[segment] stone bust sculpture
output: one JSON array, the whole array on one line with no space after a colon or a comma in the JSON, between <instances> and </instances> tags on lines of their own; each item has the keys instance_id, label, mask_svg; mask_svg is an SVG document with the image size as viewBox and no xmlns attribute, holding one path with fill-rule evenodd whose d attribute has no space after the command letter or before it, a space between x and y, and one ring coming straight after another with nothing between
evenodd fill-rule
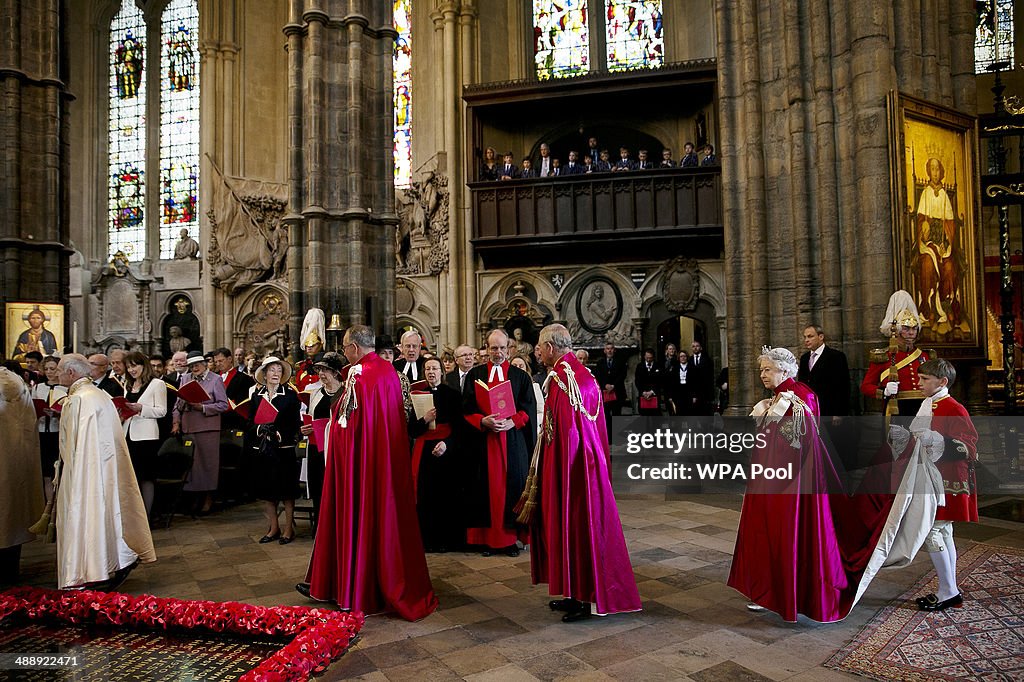
<instances>
[{"instance_id":1,"label":"stone bust sculpture","mask_svg":"<svg viewBox=\"0 0 1024 682\"><path fill-rule=\"evenodd\" d=\"M168 331L170 336L168 344L172 352L186 351L191 344L191 340L188 338L183 336L182 329L178 326L171 326Z\"/></svg>"},{"instance_id":2,"label":"stone bust sculpture","mask_svg":"<svg viewBox=\"0 0 1024 682\"><path fill-rule=\"evenodd\" d=\"M182 228L180 232L180 239L175 247L174 260L190 260L198 258L199 246L198 242L191 238L186 228Z\"/></svg>"}]
</instances>

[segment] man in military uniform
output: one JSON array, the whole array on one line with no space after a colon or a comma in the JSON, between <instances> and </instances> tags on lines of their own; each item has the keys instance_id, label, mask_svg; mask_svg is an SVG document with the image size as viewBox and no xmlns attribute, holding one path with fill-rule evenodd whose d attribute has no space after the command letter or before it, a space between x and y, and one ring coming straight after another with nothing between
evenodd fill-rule
<instances>
[{"instance_id":1,"label":"man in military uniform","mask_svg":"<svg viewBox=\"0 0 1024 682\"><path fill-rule=\"evenodd\" d=\"M322 359L326 335L325 316L321 309L313 308L308 311L304 319L300 335L305 357L296 367L295 382L296 389L300 394L315 391L319 386L320 381L317 373L314 368L314 364Z\"/></svg>"},{"instance_id":2,"label":"man in military uniform","mask_svg":"<svg viewBox=\"0 0 1024 682\"><path fill-rule=\"evenodd\" d=\"M890 298L885 317L879 328L882 334L890 337L889 349L874 349L871 354L871 362L861 386L861 391L866 397L884 400L886 407L886 413L912 417L916 414L924 398L920 386L918 370L921 364L931 359L928 352L916 347L921 324L917 308L910 294L903 289L894 293Z\"/></svg>"}]
</instances>

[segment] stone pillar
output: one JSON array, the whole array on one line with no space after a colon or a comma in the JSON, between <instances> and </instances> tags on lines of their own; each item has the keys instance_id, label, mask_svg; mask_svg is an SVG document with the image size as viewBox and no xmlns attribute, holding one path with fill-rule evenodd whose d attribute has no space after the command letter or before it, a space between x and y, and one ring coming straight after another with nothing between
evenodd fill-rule
<instances>
[{"instance_id":1,"label":"stone pillar","mask_svg":"<svg viewBox=\"0 0 1024 682\"><path fill-rule=\"evenodd\" d=\"M934 3L926 14L916 3L891 3L884 0L858 0L827 4L806 0L780 4L741 0L716 0L718 47L719 61L720 157L723 169L723 204L732 404L738 413L764 395L756 378L755 358L762 343L798 350L799 330L810 321L819 321L847 354L857 380L866 364L865 348L879 344L878 323L894 286L887 95L893 89L972 113L975 107L973 81L968 82L974 28L959 3Z\"/></svg>"},{"instance_id":2,"label":"stone pillar","mask_svg":"<svg viewBox=\"0 0 1024 682\"><path fill-rule=\"evenodd\" d=\"M369 0L291 0L288 24L284 27L289 53L289 209L284 221L289 230L290 335L296 356L300 354L297 338L306 309L320 306L327 314L340 313L343 325L367 324L379 331L391 327L394 316L394 231L396 223L393 189L384 186L392 181L392 115L391 56L394 37L390 4Z\"/></svg>"},{"instance_id":3,"label":"stone pillar","mask_svg":"<svg viewBox=\"0 0 1024 682\"><path fill-rule=\"evenodd\" d=\"M69 304L68 194L69 162L69 102L73 99L67 89L66 4L63 0L36 1L8 0L0 4L0 180L0 204L5 218L0 224L0 305L13 301ZM66 322L64 333L65 343L70 343L70 322ZM6 339L6 319L0 322L0 338ZM69 308L64 319L70 319Z\"/></svg>"}]
</instances>

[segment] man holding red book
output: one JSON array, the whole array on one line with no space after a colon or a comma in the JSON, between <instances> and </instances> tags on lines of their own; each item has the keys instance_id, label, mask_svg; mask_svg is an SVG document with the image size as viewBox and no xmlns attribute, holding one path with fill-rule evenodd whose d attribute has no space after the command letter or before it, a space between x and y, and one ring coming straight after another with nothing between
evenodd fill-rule
<instances>
[{"instance_id":1,"label":"man holding red book","mask_svg":"<svg viewBox=\"0 0 1024 682\"><path fill-rule=\"evenodd\" d=\"M511 558L519 555L518 541L529 542L525 527L517 524L513 510L525 486L529 461L536 439L536 404L531 377L525 371L510 365L508 358L509 336L504 330L497 329L490 332L487 338L488 362L473 368L466 376L463 389L463 410L468 427L466 452L476 468L469 472L467 543L483 546L485 557L502 550Z\"/></svg>"}]
</instances>

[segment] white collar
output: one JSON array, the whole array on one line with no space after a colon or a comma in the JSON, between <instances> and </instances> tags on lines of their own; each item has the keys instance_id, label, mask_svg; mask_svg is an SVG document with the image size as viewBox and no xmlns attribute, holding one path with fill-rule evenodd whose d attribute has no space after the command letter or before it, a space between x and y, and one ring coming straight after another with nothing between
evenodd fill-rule
<instances>
[{"instance_id":1,"label":"white collar","mask_svg":"<svg viewBox=\"0 0 1024 682\"><path fill-rule=\"evenodd\" d=\"M488 383L495 381L495 376L497 376L497 381L500 382L504 381L505 379L504 373L501 364L492 364L491 369L489 374Z\"/></svg>"}]
</instances>

